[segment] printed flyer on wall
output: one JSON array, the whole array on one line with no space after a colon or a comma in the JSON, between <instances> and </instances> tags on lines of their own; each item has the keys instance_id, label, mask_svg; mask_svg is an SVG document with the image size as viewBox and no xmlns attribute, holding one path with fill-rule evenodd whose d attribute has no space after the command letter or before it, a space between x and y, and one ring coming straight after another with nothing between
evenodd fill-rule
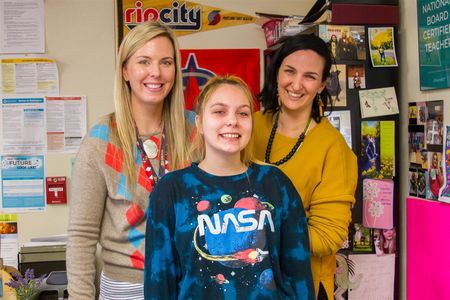
<instances>
[{"instance_id":1,"label":"printed flyer on wall","mask_svg":"<svg viewBox=\"0 0 450 300\"><path fill-rule=\"evenodd\" d=\"M18 237L17 214L0 214L0 252L3 260L3 264L8 266L12 266L18 269L18 251L19 247L18 242Z\"/></svg>"},{"instance_id":2,"label":"printed flyer on wall","mask_svg":"<svg viewBox=\"0 0 450 300\"><path fill-rule=\"evenodd\" d=\"M29 155L44 154L46 149L46 117L45 102L43 97L10 98L4 97L2 99L0 119L1 119L1 153L5 155Z\"/></svg>"},{"instance_id":3,"label":"printed flyer on wall","mask_svg":"<svg viewBox=\"0 0 450 300\"><path fill-rule=\"evenodd\" d=\"M45 209L45 189L44 156L2 156L1 161L1 173L2 199L1 208L3 212L11 213L16 212L43 212Z\"/></svg>"},{"instance_id":4,"label":"printed flyer on wall","mask_svg":"<svg viewBox=\"0 0 450 300\"><path fill-rule=\"evenodd\" d=\"M76 153L81 145L82 139L86 132L87 124L87 111L86 96L46 96L47 138L47 152L52 153Z\"/></svg>"}]
</instances>

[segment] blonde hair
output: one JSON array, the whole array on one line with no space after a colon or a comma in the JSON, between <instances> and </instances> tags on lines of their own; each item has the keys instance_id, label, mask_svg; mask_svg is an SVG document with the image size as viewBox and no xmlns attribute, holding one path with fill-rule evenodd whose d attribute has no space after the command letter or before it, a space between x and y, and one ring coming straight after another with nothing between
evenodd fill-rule
<instances>
[{"instance_id":1,"label":"blonde hair","mask_svg":"<svg viewBox=\"0 0 450 300\"><path fill-rule=\"evenodd\" d=\"M252 120L252 129L253 127L254 98L247 84L243 80L236 76L230 75L226 75L224 76L217 76L210 78L198 96L196 103L196 112L201 121L204 112L204 108L216 90L223 85L228 85L235 86L241 89L249 103ZM202 134L197 131L193 141L193 146L191 150L192 154L195 158L195 160L199 162L205 158L205 142ZM252 131L249 142L241 152L241 161L248 166L253 159L253 129Z\"/></svg>"},{"instance_id":2,"label":"blonde hair","mask_svg":"<svg viewBox=\"0 0 450 300\"><path fill-rule=\"evenodd\" d=\"M123 73L123 69L132 55L139 49L151 40L157 37L167 37L172 44L174 52L175 66L175 79L172 89L164 100L162 116L165 132L168 150L169 164L172 169L178 169L186 166L191 160L189 150L187 144L188 127L185 117L185 108L182 83L181 61L178 43L173 33L168 27L156 22L152 22L140 24L131 30L124 38L119 49L116 65L116 70L114 84L114 93L115 113L110 114L111 136L112 140L123 150L123 172L127 179L127 186L130 191L134 195L136 181L138 172L136 167L137 147L137 138L135 121L133 115L131 105L131 89L129 83L124 80Z\"/></svg>"}]
</instances>

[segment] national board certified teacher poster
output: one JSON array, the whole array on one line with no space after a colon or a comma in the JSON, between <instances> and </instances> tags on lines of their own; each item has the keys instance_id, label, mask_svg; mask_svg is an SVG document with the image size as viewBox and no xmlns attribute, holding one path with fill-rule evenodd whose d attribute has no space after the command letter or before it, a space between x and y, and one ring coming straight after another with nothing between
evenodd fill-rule
<instances>
[{"instance_id":1,"label":"national board certified teacher poster","mask_svg":"<svg viewBox=\"0 0 450 300\"><path fill-rule=\"evenodd\" d=\"M420 73L420 89L423 90L446 88L450 87L450 1L446 0L417 0L418 30L419 51Z\"/></svg>"}]
</instances>

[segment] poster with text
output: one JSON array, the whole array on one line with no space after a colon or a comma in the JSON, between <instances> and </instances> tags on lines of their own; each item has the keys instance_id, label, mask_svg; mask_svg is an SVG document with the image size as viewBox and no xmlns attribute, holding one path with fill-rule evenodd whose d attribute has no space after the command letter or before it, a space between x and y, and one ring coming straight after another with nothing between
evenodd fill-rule
<instances>
[{"instance_id":1,"label":"poster with text","mask_svg":"<svg viewBox=\"0 0 450 300\"><path fill-rule=\"evenodd\" d=\"M87 129L87 109L86 96L53 96L51 97L46 97L47 137L47 152L52 153L77 153Z\"/></svg>"},{"instance_id":2,"label":"poster with text","mask_svg":"<svg viewBox=\"0 0 450 300\"><path fill-rule=\"evenodd\" d=\"M381 256L374 254L362 254L357 255L349 255L348 258L352 263L354 268L352 273L349 273L348 282L354 287L348 291L348 300L374 299L393 300L394 296L395 268L395 254L388 254Z\"/></svg>"},{"instance_id":3,"label":"poster with text","mask_svg":"<svg viewBox=\"0 0 450 300\"><path fill-rule=\"evenodd\" d=\"M3 262L4 265L11 266L18 268L18 252L19 246L18 239L18 235L17 214L0 214L0 251Z\"/></svg>"},{"instance_id":4,"label":"poster with text","mask_svg":"<svg viewBox=\"0 0 450 300\"><path fill-rule=\"evenodd\" d=\"M22 56L3 56L0 60L1 82L1 90L0 94L5 95L12 95L17 97L19 95L59 95L59 78L57 64L55 60L42 56L34 56L32 57L24 55Z\"/></svg>"},{"instance_id":5,"label":"poster with text","mask_svg":"<svg viewBox=\"0 0 450 300\"><path fill-rule=\"evenodd\" d=\"M24 97L16 98L2 98L0 117L1 131L0 138L2 155L27 155L44 154L46 150L46 114L45 99L42 97Z\"/></svg>"},{"instance_id":6,"label":"poster with text","mask_svg":"<svg viewBox=\"0 0 450 300\"><path fill-rule=\"evenodd\" d=\"M418 35L419 53L420 83L420 89L425 90L446 88L450 87L450 41L449 18L449 1L421 0L417 0Z\"/></svg>"},{"instance_id":7,"label":"poster with text","mask_svg":"<svg viewBox=\"0 0 450 300\"><path fill-rule=\"evenodd\" d=\"M14 212L41 212L45 210L45 189L44 156L1 156L1 177L2 199L1 208L3 212L13 213Z\"/></svg>"}]
</instances>

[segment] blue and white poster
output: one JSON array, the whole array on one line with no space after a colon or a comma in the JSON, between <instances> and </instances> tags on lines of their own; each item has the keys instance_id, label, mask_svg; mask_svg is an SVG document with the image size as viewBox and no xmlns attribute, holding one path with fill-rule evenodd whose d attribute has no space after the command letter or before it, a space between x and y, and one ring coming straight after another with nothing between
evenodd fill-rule
<instances>
[{"instance_id":1,"label":"blue and white poster","mask_svg":"<svg viewBox=\"0 0 450 300\"><path fill-rule=\"evenodd\" d=\"M446 88L450 87L450 22L449 18L450 10L450 1L422 0L417 0L418 30L419 51L420 71L420 89L423 90Z\"/></svg>"},{"instance_id":2,"label":"blue and white poster","mask_svg":"<svg viewBox=\"0 0 450 300\"><path fill-rule=\"evenodd\" d=\"M14 212L41 212L45 210L45 189L44 156L1 156L1 175L2 199L1 208L3 212L11 213Z\"/></svg>"}]
</instances>

